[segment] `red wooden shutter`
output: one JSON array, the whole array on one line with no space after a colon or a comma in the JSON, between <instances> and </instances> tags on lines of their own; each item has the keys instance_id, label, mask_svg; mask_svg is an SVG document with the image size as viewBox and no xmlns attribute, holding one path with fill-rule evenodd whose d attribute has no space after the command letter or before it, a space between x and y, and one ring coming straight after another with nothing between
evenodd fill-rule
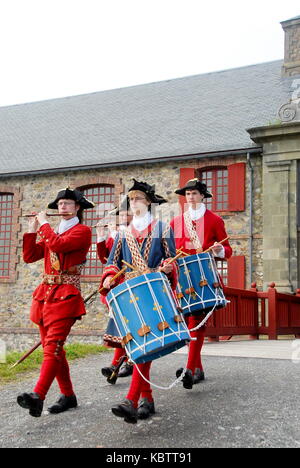
<instances>
[{"instance_id":1,"label":"red wooden shutter","mask_svg":"<svg viewBox=\"0 0 300 468\"><path fill-rule=\"evenodd\" d=\"M228 269L228 275L227 286L230 287L234 288L245 289L245 257L243 256L233 256L228 259L227 263Z\"/></svg>"},{"instance_id":2,"label":"red wooden shutter","mask_svg":"<svg viewBox=\"0 0 300 468\"><path fill-rule=\"evenodd\" d=\"M194 179L196 175L195 174L196 172L194 168L181 168L180 171L179 183L179 187L183 187L188 181L189 180ZM184 209L185 197L180 195L179 196L179 201L182 210Z\"/></svg>"},{"instance_id":3,"label":"red wooden shutter","mask_svg":"<svg viewBox=\"0 0 300 468\"><path fill-rule=\"evenodd\" d=\"M242 162L234 164L228 166L228 211L245 211L245 168L246 164Z\"/></svg>"}]
</instances>

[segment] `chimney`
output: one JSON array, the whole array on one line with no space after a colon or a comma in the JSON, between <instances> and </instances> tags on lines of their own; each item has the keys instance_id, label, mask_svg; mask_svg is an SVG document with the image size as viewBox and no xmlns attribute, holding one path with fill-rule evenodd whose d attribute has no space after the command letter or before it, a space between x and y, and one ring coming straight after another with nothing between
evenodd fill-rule
<instances>
[{"instance_id":1,"label":"chimney","mask_svg":"<svg viewBox=\"0 0 300 468\"><path fill-rule=\"evenodd\" d=\"M300 74L300 16L298 16L282 22L281 23L282 27L285 33L284 60L284 63L282 69L282 76L286 77Z\"/></svg>"}]
</instances>

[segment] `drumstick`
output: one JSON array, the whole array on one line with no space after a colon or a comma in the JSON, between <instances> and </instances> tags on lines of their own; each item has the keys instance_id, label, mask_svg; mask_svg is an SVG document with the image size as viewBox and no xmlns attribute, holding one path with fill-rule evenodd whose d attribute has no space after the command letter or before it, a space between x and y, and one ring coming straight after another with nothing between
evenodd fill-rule
<instances>
[{"instance_id":1,"label":"drumstick","mask_svg":"<svg viewBox=\"0 0 300 468\"><path fill-rule=\"evenodd\" d=\"M184 256L188 256L190 255L185 252L179 249L175 251L179 253L180 253Z\"/></svg>"},{"instance_id":2,"label":"drumstick","mask_svg":"<svg viewBox=\"0 0 300 468\"><path fill-rule=\"evenodd\" d=\"M123 263L127 266L133 270L138 270L139 272L138 268L130 264L124 260L122 260L122 264Z\"/></svg>"},{"instance_id":3,"label":"drumstick","mask_svg":"<svg viewBox=\"0 0 300 468\"><path fill-rule=\"evenodd\" d=\"M229 236L227 237L226 238L222 240L217 242L217 244L221 244L223 243L230 238ZM207 249L201 253L206 253L213 249L214 245L213 245Z\"/></svg>"},{"instance_id":4,"label":"drumstick","mask_svg":"<svg viewBox=\"0 0 300 468\"><path fill-rule=\"evenodd\" d=\"M176 256L166 263L169 264L170 264L177 260L181 255L182 257L182 252L179 252Z\"/></svg>"},{"instance_id":5,"label":"drumstick","mask_svg":"<svg viewBox=\"0 0 300 468\"><path fill-rule=\"evenodd\" d=\"M126 266L124 267L115 275L111 278L110 283L111 283L120 276L126 271L127 267ZM107 288L103 287L100 290L99 288L99 293L100 293Z\"/></svg>"},{"instance_id":6,"label":"drumstick","mask_svg":"<svg viewBox=\"0 0 300 468\"><path fill-rule=\"evenodd\" d=\"M119 362L116 367L112 373L107 379L107 381L111 383L111 384L115 384L118 377L119 371L122 365L127 358L127 356L126 354L120 358Z\"/></svg>"}]
</instances>

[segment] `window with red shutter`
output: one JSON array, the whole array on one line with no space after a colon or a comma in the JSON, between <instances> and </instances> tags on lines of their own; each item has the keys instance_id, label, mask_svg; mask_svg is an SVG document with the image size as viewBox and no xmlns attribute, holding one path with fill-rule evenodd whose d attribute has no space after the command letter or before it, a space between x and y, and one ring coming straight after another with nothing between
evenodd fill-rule
<instances>
[{"instance_id":1,"label":"window with red shutter","mask_svg":"<svg viewBox=\"0 0 300 468\"><path fill-rule=\"evenodd\" d=\"M85 210L83 213L83 223L89 226L93 226L105 216L107 220L107 212L114 208L115 204L115 189L114 185L92 185L94 186L82 187L80 189L83 193L90 201L94 202L95 206L93 209ZM96 230L92 228L92 244L87 257L87 261L82 272L82 277L98 279L103 270L103 266L98 258L97 251L97 239Z\"/></svg>"},{"instance_id":2,"label":"window with red shutter","mask_svg":"<svg viewBox=\"0 0 300 468\"><path fill-rule=\"evenodd\" d=\"M234 212L235 211L245 211L245 170L246 164L242 162L226 166L210 167L197 170L197 175L207 186L208 190L212 193L213 197L205 200L207 208L215 212L226 211Z\"/></svg>"}]
</instances>

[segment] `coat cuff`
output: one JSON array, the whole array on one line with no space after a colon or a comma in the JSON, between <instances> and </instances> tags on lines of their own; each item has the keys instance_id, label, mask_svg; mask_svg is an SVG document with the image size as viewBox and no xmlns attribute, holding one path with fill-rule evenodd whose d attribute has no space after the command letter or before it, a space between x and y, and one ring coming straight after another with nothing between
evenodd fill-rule
<instances>
[{"instance_id":1,"label":"coat cuff","mask_svg":"<svg viewBox=\"0 0 300 468\"><path fill-rule=\"evenodd\" d=\"M103 273L101 278L100 280L99 291L103 288L103 284L106 278L115 276L120 270L117 266L113 265L108 265L103 269ZM110 290L105 288L101 291L101 295L106 296ZM114 286L118 285L121 279L121 276L115 280Z\"/></svg>"},{"instance_id":2,"label":"coat cuff","mask_svg":"<svg viewBox=\"0 0 300 468\"><path fill-rule=\"evenodd\" d=\"M171 264L172 266L172 271L167 275L170 282L170 283L172 290L175 290L177 286L179 274L179 271L178 266L176 261ZM164 260L162 266L169 263L171 259L172 258L167 258L169 259Z\"/></svg>"}]
</instances>

